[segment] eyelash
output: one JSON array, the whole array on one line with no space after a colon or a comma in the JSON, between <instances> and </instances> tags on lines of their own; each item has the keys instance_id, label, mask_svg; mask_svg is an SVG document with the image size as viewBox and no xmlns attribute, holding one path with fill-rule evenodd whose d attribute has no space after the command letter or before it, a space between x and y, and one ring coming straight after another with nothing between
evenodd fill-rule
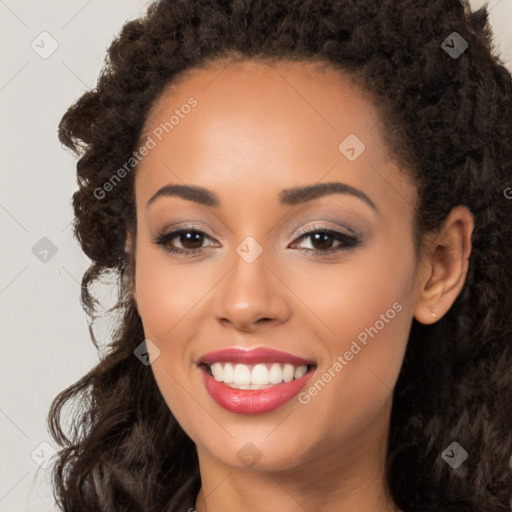
<instances>
[{"instance_id":1,"label":"eyelash","mask_svg":"<svg viewBox=\"0 0 512 512\"><path fill-rule=\"evenodd\" d=\"M314 253L314 257L319 257L355 248L362 241L358 235L350 235L326 228L313 228L299 232L298 237L296 241L303 239L318 233L328 235L333 237L341 242L337 247L325 250L305 249L298 249L303 254ZM157 245L161 245L164 251L170 253L187 257L193 257L198 255L202 252L204 248L188 249L181 249L173 247L168 247L166 244L171 240L184 233L192 233L203 234L210 239L206 233L198 229L185 227L171 232L159 235L153 243Z\"/></svg>"}]
</instances>

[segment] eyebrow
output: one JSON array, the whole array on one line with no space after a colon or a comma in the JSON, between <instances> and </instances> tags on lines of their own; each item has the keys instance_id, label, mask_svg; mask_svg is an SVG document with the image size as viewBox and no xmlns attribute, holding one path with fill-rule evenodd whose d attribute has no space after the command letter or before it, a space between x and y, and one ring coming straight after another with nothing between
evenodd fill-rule
<instances>
[{"instance_id":1,"label":"eyebrow","mask_svg":"<svg viewBox=\"0 0 512 512\"><path fill-rule=\"evenodd\" d=\"M326 195L337 193L355 196L377 211L378 209L374 202L365 194L360 190L344 183L338 182L326 182L300 187L296 187L282 190L279 194L280 203L283 205L295 205L307 202ZM164 197L176 196L191 201L208 206L215 207L219 207L221 203L217 195L211 191L200 186L168 184L157 191L147 202L146 209L159 198Z\"/></svg>"}]
</instances>

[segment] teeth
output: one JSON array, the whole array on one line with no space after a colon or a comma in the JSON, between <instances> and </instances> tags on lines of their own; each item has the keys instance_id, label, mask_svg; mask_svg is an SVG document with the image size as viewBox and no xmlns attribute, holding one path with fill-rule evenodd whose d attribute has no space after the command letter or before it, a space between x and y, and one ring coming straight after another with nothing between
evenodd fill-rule
<instances>
[{"instance_id":1,"label":"teeth","mask_svg":"<svg viewBox=\"0 0 512 512\"><path fill-rule=\"evenodd\" d=\"M226 363L224 366L222 376L222 381L226 383L233 383L235 374L234 369L231 363ZM221 368L223 367L220 364Z\"/></svg>"},{"instance_id":2,"label":"teeth","mask_svg":"<svg viewBox=\"0 0 512 512\"><path fill-rule=\"evenodd\" d=\"M307 373L307 367L305 366L300 366L295 369L294 378L296 379L301 377Z\"/></svg>"},{"instance_id":3,"label":"teeth","mask_svg":"<svg viewBox=\"0 0 512 512\"><path fill-rule=\"evenodd\" d=\"M251 373L251 383L258 385L265 385L269 383L269 373L266 365L262 364L258 364L254 366L254 367Z\"/></svg>"},{"instance_id":4,"label":"teeth","mask_svg":"<svg viewBox=\"0 0 512 512\"><path fill-rule=\"evenodd\" d=\"M291 364L273 363L261 363L254 365L237 364L233 366L231 363L223 363L215 362L210 367L213 376L216 380L230 385L230 387L241 389L260 389L284 382L288 383L303 376L307 373L307 365L295 366Z\"/></svg>"},{"instance_id":5,"label":"teeth","mask_svg":"<svg viewBox=\"0 0 512 512\"><path fill-rule=\"evenodd\" d=\"M269 382L272 384L277 384L283 381L283 373L282 369L280 365L276 363L275 363L271 366L269 374Z\"/></svg>"},{"instance_id":6,"label":"teeth","mask_svg":"<svg viewBox=\"0 0 512 512\"><path fill-rule=\"evenodd\" d=\"M222 382L223 380L223 369L221 364L219 363L215 363L211 365L211 371L216 381Z\"/></svg>"},{"instance_id":7,"label":"teeth","mask_svg":"<svg viewBox=\"0 0 512 512\"><path fill-rule=\"evenodd\" d=\"M251 384L251 373L247 365L240 364L236 364L234 372L234 379L233 383L236 385L247 385Z\"/></svg>"}]
</instances>

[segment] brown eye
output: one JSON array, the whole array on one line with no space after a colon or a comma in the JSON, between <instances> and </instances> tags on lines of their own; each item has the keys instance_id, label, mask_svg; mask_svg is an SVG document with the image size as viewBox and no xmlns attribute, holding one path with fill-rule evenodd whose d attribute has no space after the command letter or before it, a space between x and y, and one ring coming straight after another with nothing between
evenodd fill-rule
<instances>
[{"instance_id":1,"label":"brown eye","mask_svg":"<svg viewBox=\"0 0 512 512\"><path fill-rule=\"evenodd\" d=\"M210 238L207 234L199 230L188 228L183 228L166 234L161 234L153 243L163 246L165 251L179 255L192 255L201 253L204 249L203 245L206 238Z\"/></svg>"},{"instance_id":2,"label":"brown eye","mask_svg":"<svg viewBox=\"0 0 512 512\"><path fill-rule=\"evenodd\" d=\"M315 249L322 250L326 250L332 247L335 238L331 235L319 232L309 236Z\"/></svg>"},{"instance_id":3,"label":"brown eye","mask_svg":"<svg viewBox=\"0 0 512 512\"><path fill-rule=\"evenodd\" d=\"M302 232L300 237L296 240L300 241L309 239L311 247L299 247L303 245L296 242L292 245L293 248L297 247L306 253L310 253L318 256L335 253L353 248L359 244L361 240L359 236L346 234L329 229L320 229L316 229Z\"/></svg>"},{"instance_id":4,"label":"brown eye","mask_svg":"<svg viewBox=\"0 0 512 512\"><path fill-rule=\"evenodd\" d=\"M205 237L203 233L196 231L189 231L187 232L183 232L173 238L178 238L178 239L184 249L196 249L201 248Z\"/></svg>"}]
</instances>

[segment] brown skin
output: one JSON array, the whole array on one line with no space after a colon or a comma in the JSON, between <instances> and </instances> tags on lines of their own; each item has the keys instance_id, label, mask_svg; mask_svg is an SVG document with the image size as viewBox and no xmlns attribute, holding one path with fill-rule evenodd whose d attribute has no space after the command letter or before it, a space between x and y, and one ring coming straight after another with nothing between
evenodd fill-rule
<instances>
[{"instance_id":1,"label":"brown skin","mask_svg":"<svg viewBox=\"0 0 512 512\"><path fill-rule=\"evenodd\" d=\"M198 448L202 485L195 507L199 512L228 510L296 512L305 510L396 511L386 498L383 472L393 390L401 365L413 317L425 324L437 321L451 306L464 284L471 249L472 215L465 207L454 208L437 236L430 237L421 261L415 259L412 230L416 189L388 154L376 127L377 112L367 98L342 75L307 64L247 62L195 70L162 95L148 117L144 137L193 96L199 103L140 163L136 174L137 240L128 232L127 250L135 250L136 270L133 292L146 335L162 351L151 365L157 382L169 408ZM206 392L195 362L207 352L228 347L269 347L318 361L311 383L319 379L348 348L360 332L374 324L397 301L403 308L307 405L294 399L273 412L252 416L231 413L218 406ZM280 190L335 180L362 190L377 205L377 212L359 198L344 194L330 194L297 206L281 205L278 199ZM206 233L201 256L185 257L175 255L152 243L159 234L190 224ZM361 234L362 243L351 249L316 258L313 251L341 245L335 238L328 246L297 235L300 228L315 226L347 233L350 228ZM171 183L203 186L219 196L220 207L207 207L178 197L162 197L146 209L147 200L161 187ZM352 163L338 149L339 143L353 132L367 147ZM234 249L250 235L264 248L262 254L250 265ZM236 455L248 441L254 444L262 456L254 466L248 468ZM171 244L179 248L200 247L177 236Z\"/></svg>"}]
</instances>

